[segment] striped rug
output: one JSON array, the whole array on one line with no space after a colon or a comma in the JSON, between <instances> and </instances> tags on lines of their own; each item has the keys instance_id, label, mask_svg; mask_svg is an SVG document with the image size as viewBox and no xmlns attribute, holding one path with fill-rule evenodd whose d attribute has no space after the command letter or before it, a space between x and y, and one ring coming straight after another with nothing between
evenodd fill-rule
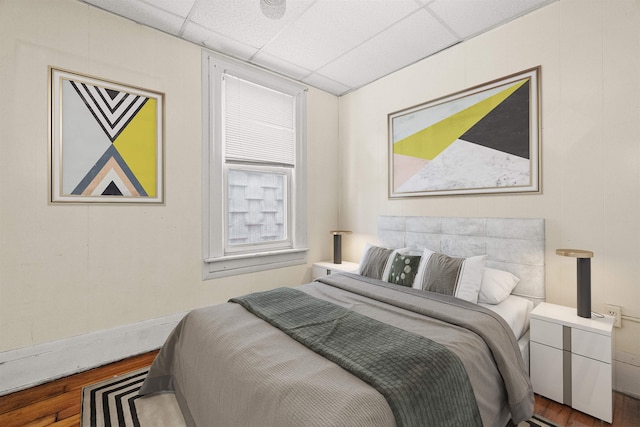
<instances>
[{"instance_id":1,"label":"striped rug","mask_svg":"<svg viewBox=\"0 0 640 427\"><path fill-rule=\"evenodd\" d=\"M534 414L534 416L530 419L526 421L519 423L517 427L559 427L558 425L550 421L538 416Z\"/></svg>"},{"instance_id":2,"label":"striped rug","mask_svg":"<svg viewBox=\"0 0 640 427\"><path fill-rule=\"evenodd\" d=\"M143 398L138 396L138 392L150 368L147 367L100 382L83 388L82 399L82 427L177 427L186 426L174 394L166 393Z\"/></svg>"},{"instance_id":3,"label":"striped rug","mask_svg":"<svg viewBox=\"0 0 640 427\"><path fill-rule=\"evenodd\" d=\"M143 398L138 397L138 391L148 372L149 368L147 367L94 384L83 388L82 401L82 427L183 427L185 423L176 400L172 393L161 394ZM559 427L555 424L534 415L534 417L517 425L517 427ZM508 427L516 427L510 423Z\"/></svg>"}]
</instances>

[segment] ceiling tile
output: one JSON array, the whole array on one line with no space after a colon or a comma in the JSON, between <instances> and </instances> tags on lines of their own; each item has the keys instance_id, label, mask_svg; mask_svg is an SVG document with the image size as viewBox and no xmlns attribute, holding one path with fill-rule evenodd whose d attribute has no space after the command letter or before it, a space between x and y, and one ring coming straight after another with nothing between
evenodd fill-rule
<instances>
[{"instance_id":1,"label":"ceiling tile","mask_svg":"<svg viewBox=\"0 0 640 427\"><path fill-rule=\"evenodd\" d=\"M259 0L226 0L222 1L196 0L190 19L201 26L213 29L217 32L225 35L242 43L258 48L263 46L290 24L312 4L312 0L300 0L287 2L287 7L284 17L278 20L268 18L261 13Z\"/></svg>"},{"instance_id":2,"label":"ceiling tile","mask_svg":"<svg viewBox=\"0 0 640 427\"><path fill-rule=\"evenodd\" d=\"M300 67L284 59L277 58L259 51L256 55L251 58L250 62L260 66L274 71L287 76L295 80L300 80L311 73L310 70Z\"/></svg>"},{"instance_id":3,"label":"ceiling tile","mask_svg":"<svg viewBox=\"0 0 640 427\"><path fill-rule=\"evenodd\" d=\"M174 35L178 35L184 20L178 16L161 9L155 7L144 2L135 0L85 0L85 2L106 10L134 21L160 30Z\"/></svg>"},{"instance_id":4,"label":"ceiling tile","mask_svg":"<svg viewBox=\"0 0 640 427\"><path fill-rule=\"evenodd\" d=\"M420 10L362 45L317 71L324 75L353 87L358 87L391 73L402 67L409 65L458 42L451 32L426 11Z\"/></svg>"},{"instance_id":5,"label":"ceiling tile","mask_svg":"<svg viewBox=\"0 0 640 427\"><path fill-rule=\"evenodd\" d=\"M196 0L146 0L146 2L154 6L164 10L175 14L181 17L186 18L191 10Z\"/></svg>"},{"instance_id":6,"label":"ceiling tile","mask_svg":"<svg viewBox=\"0 0 640 427\"><path fill-rule=\"evenodd\" d=\"M258 50L254 47L248 46L218 33L202 27L191 22L186 25L182 37L187 40L215 51L246 61L255 55Z\"/></svg>"},{"instance_id":7,"label":"ceiling tile","mask_svg":"<svg viewBox=\"0 0 640 427\"><path fill-rule=\"evenodd\" d=\"M309 85L328 92L333 94L340 95L345 93L353 89L350 87L334 81L317 73L313 73L302 80L302 82Z\"/></svg>"},{"instance_id":8,"label":"ceiling tile","mask_svg":"<svg viewBox=\"0 0 640 427\"><path fill-rule=\"evenodd\" d=\"M466 39L493 28L498 25L509 21L537 8L542 4L556 0L458 0L454 1L446 0L436 0L427 7L450 26L461 38Z\"/></svg>"},{"instance_id":9,"label":"ceiling tile","mask_svg":"<svg viewBox=\"0 0 640 427\"><path fill-rule=\"evenodd\" d=\"M286 12L283 18L276 20L269 19L262 14L259 0L79 0L137 22L177 36L218 52L265 68L338 95L346 93L422 59L456 43L470 38L558 0L287 0Z\"/></svg>"},{"instance_id":10,"label":"ceiling tile","mask_svg":"<svg viewBox=\"0 0 640 427\"><path fill-rule=\"evenodd\" d=\"M382 0L356 1L319 0L296 21L265 47L265 52L277 57L286 58L303 67L313 70L326 64L338 56L352 49L414 11L420 7L414 0L402 0L388 1Z\"/></svg>"}]
</instances>

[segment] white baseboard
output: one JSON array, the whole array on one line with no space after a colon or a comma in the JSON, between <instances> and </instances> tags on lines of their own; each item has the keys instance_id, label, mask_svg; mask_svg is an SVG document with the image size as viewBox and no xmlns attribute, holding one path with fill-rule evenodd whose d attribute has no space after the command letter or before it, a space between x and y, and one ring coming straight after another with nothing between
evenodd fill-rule
<instances>
[{"instance_id":1,"label":"white baseboard","mask_svg":"<svg viewBox=\"0 0 640 427\"><path fill-rule=\"evenodd\" d=\"M614 376L614 390L636 398L640 399L640 355L619 351L615 353L613 364Z\"/></svg>"},{"instance_id":2,"label":"white baseboard","mask_svg":"<svg viewBox=\"0 0 640 427\"><path fill-rule=\"evenodd\" d=\"M27 388L132 356L160 348L171 331L186 313L172 315L106 330L0 353L0 396Z\"/></svg>"}]
</instances>

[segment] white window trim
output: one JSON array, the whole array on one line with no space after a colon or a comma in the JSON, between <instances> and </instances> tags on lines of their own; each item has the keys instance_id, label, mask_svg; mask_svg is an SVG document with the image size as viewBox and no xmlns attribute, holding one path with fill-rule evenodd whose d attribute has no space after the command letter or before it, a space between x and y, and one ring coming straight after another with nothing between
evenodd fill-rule
<instances>
[{"instance_id":1,"label":"white window trim","mask_svg":"<svg viewBox=\"0 0 640 427\"><path fill-rule=\"evenodd\" d=\"M203 213L203 280L302 264L306 264L307 246L307 202L306 198L307 178L306 129L306 87L241 62L203 50L202 55L202 73L203 95L202 99L203 171L202 209ZM224 183L223 151L221 141L222 136L220 122L221 97L219 93L221 85L221 76L225 69L233 70L233 74L244 79L297 96L296 168L292 178L293 207L291 216L292 226L292 248L254 253L232 254L225 254L223 236L226 206Z\"/></svg>"}]
</instances>

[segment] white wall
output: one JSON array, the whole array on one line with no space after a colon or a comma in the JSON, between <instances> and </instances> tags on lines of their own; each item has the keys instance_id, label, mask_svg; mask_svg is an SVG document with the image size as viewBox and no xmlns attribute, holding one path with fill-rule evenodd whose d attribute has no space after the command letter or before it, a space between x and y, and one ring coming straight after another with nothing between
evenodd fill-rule
<instances>
[{"instance_id":1,"label":"white wall","mask_svg":"<svg viewBox=\"0 0 640 427\"><path fill-rule=\"evenodd\" d=\"M640 57L640 0L561 0L495 30L454 47L340 98L340 139L342 174L339 226L355 231L345 242L344 259L358 260L365 243L376 239L376 214L404 215L541 217L546 219L546 288L548 301L576 307L575 260L555 255L555 248L570 247L592 250L592 309L603 312L605 303L621 305L624 314L640 318ZM387 114L539 65L541 66L542 154L542 194L429 197L390 200L387 196ZM623 328L615 330L616 353L640 366L640 324L623 319Z\"/></svg>"},{"instance_id":2,"label":"white wall","mask_svg":"<svg viewBox=\"0 0 640 427\"><path fill-rule=\"evenodd\" d=\"M1 0L0 7L0 353L22 349L180 313L196 307L223 302L235 295L279 286L300 284L311 279L310 263L331 257L331 238L328 231L337 227L337 192L338 99L334 96L311 88L308 95L309 233L309 264L255 274L205 281L201 280L201 51L199 47L73 0ZM49 65L165 93L166 113L166 204L162 206L48 205L48 167L47 82Z\"/></svg>"}]
</instances>

